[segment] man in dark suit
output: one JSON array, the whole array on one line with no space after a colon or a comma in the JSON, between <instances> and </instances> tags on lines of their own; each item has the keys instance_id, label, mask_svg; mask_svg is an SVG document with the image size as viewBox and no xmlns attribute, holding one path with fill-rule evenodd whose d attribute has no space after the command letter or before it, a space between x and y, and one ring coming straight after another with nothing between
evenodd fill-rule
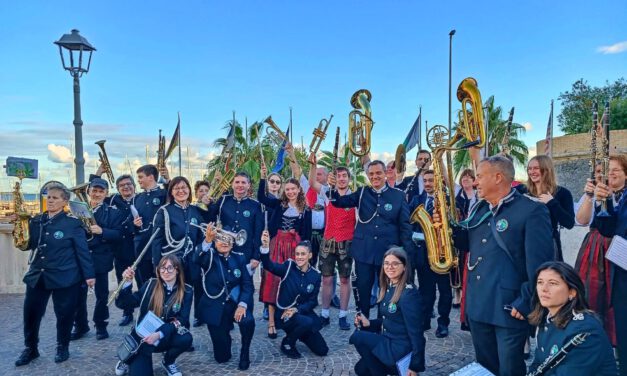
<instances>
[{"instance_id":1,"label":"man in dark suit","mask_svg":"<svg viewBox=\"0 0 627 376\"><path fill-rule=\"evenodd\" d=\"M107 330L109 311L107 304L108 296L108 274L113 268L113 245L120 240L122 235L121 226L123 215L117 208L107 205L104 201L108 193L108 183L104 179L96 178L90 182L88 191L91 209L94 215L95 223L90 226L87 236L89 249L95 269L96 281L95 289L96 301L93 314L93 319L96 329L96 339L101 340L109 337ZM72 340L80 339L89 331L87 307L87 301L88 289L87 285L82 285L78 300L73 332L71 336Z\"/></svg>"},{"instance_id":2,"label":"man in dark suit","mask_svg":"<svg viewBox=\"0 0 627 376\"><path fill-rule=\"evenodd\" d=\"M385 164L378 160L370 162L366 170L371 186L367 187L361 187L351 194L340 196L337 190L332 191L332 201L334 206L340 208L356 207L358 217L352 243L349 250L351 256L355 262L355 270L357 277L357 289L361 298L360 307L362 314L368 317L370 309L370 297L375 278L378 278L383 260L383 255L391 245L401 245L409 252L413 252L411 240L412 230L409 221L409 209L403 192L397 189L389 187L386 182ZM330 175L329 183L336 185L335 176Z\"/></svg>"},{"instance_id":3,"label":"man in dark suit","mask_svg":"<svg viewBox=\"0 0 627 376\"><path fill-rule=\"evenodd\" d=\"M436 273L430 268L427 255L427 250L422 229L418 223L414 223L414 244L417 248L414 259L411 260L412 268L416 270L419 282L419 291L423 299L424 306L423 319L423 329L428 331L431 327L431 315L436 298L436 287L440 294L438 301L438 326L435 333L436 337L443 338L448 336L448 327L450 323L450 314L452 306L452 294L450 273L440 274ZM433 216L434 202L434 171L428 170L423 174L424 190L420 195L413 198L409 205L411 214L419 205L423 205L429 214Z\"/></svg>"},{"instance_id":4,"label":"man in dark suit","mask_svg":"<svg viewBox=\"0 0 627 376\"><path fill-rule=\"evenodd\" d=\"M545 205L530 200L511 188L514 177L514 166L508 159L500 156L493 156L480 161L477 172L477 187L479 197L483 199L474 207L466 221L462 222L461 231L456 231L455 242L457 248L469 250L466 298L466 311L476 355L477 361L493 373L500 376L512 376L525 375L524 346L530 329L525 318L531 311L531 298L534 287L530 284L534 279L536 269L544 262L552 260L553 248L551 224L548 210Z\"/></svg>"},{"instance_id":5,"label":"man in dark suit","mask_svg":"<svg viewBox=\"0 0 627 376\"><path fill-rule=\"evenodd\" d=\"M432 161L430 152L426 150L419 150L417 153L415 162L417 170L413 175L405 177L399 176L400 180L397 180L395 188L397 188L405 192L407 201L411 202L412 198L421 194L424 189L424 172L430 169Z\"/></svg>"}]
</instances>

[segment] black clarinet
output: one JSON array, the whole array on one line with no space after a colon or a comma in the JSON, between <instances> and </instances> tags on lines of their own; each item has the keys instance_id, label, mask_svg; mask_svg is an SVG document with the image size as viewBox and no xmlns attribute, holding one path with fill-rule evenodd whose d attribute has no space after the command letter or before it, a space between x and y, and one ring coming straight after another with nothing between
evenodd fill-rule
<instances>
[{"instance_id":1,"label":"black clarinet","mask_svg":"<svg viewBox=\"0 0 627 376\"><path fill-rule=\"evenodd\" d=\"M585 332L576 335L560 349L557 353L550 356L534 371L526 375L529 376L539 376L543 375L550 370L558 366L572 349L580 345L585 342L586 338L591 334L586 332Z\"/></svg>"},{"instance_id":2,"label":"black clarinet","mask_svg":"<svg viewBox=\"0 0 627 376\"><path fill-rule=\"evenodd\" d=\"M354 270L352 270L350 278L352 286L353 297L354 297L356 309L356 317L361 316L360 303L360 299L359 292L357 286L357 276ZM361 326L360 324L357 324L357 330L360 330Z\"/></svg>"}]
</instances>

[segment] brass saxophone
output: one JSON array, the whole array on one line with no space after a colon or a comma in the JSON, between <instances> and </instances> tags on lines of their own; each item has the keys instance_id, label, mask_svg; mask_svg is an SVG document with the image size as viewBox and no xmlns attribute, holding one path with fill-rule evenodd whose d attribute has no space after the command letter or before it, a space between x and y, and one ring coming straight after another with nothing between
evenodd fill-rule
<instances>
[{"instance_id":1,"label":"brass saxophone","mask_svg":"<svg viewBox=\"0 0 627 376\"><path fill-rule=\"evenodd\" d=\"M433 212L439 215L439 222L434 222L433 219L422 205L418 206L411 215L410 222L414 223L418 222L422 228L425 238L429 263L432 270L439 274L445 274L458 265L458 258L453 246L451 223L457 223L453 176L451 163L448 167L448 184L450 188L447 202L447 189L444 183L444 176L442 156L446 153L456 150L473 147L480 148L484 146L486 141L484 120L481 96L474 78L470 77L463 80L458 87L457 96L463 106L459 113L460 122L451 138L446 127L439 125L432 127L427 134L427 143L433 151L434 191L434 207ZM462 139L466 139L466 143L459 147L455 145ZM471 109L466 108L469 104Z\"/></svg>"},{"instance_id":2,"label":"brass saxophone","mask_svg":"<svg viewBox=\"0 0 627 376\"><path fill-rule=\"evenodd\" d=\"M435 273L442 274L447 274L450 270L458 265L458 258L453 247L452 236L452 230L449 225L446 192L442 176L442 154L447 150L443 148L438 148L434 153L433 163L432 167L434 172L434 205L433 212L439 214L440 222L435 223L425 208L422 204L417 207L411 215L410 222L414 223L418 222L423 230L427 251L428 259L430 267Z\"/></svg>"},{"instance_id":3,"label":"brass saxophone","mask_svg":"<svg viewBox=\"0 0 627 376\"><path fill-rule=\"evenodd\" d=\"M14 228L12 234L15 247L23 251L28 250L28 245L30 236L29 229L29 224L30 216L25 207L24 202L24 198L21 191L21 182L16 182L14 187L13 194L14 207L17 218L14 223Z\"/></svg>"},{"instance_id":4,"label":"brass saxophone","mask_svg":"<svg viewBox=\"0 0 627 376\"><path fill-rule=\"evenodd\" d=\"M370 103L372 96L370 92L366 89L362 89L357 91L352 95L350 103L354 109L349 114L349 120L348 143L351 153L358 157L364 156L369 153L371 145L371 133L373 125L372 114Z\"/></svg>"}]
</instances>

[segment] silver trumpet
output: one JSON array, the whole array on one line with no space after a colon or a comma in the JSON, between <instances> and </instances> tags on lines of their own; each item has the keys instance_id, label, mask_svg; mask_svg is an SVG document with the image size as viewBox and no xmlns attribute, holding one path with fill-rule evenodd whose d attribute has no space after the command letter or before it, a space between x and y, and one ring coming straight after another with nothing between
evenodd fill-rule
<instances>
[{"instance_id":1,"label":"silver trumpet","mask_svg":"<svg viewBox=\"0 0 627 376\"><path fill-rule=\"evenodd\" d=\"M247 232L243 229L242 229L236 233L222 229L220 226L212 225L211 224L211 228L217 230L216 238L219 240L224 240L225 242L229 242L228 237L234 239L234 243L239 246L241 246L245 244L247 240ZM207 229L210 225L206 223L203 223L199 225L191 223L189 223L193 226L200 228L204 235L206 233Z\"/></svg>"}]
</instances>

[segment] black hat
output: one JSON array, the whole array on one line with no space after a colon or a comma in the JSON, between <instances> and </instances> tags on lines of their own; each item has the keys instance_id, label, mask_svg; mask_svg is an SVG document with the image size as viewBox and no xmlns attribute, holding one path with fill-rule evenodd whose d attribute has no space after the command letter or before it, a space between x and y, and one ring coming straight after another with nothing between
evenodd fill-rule
<instances>
[{"instance_id":1,"label":"black hat","mask_svg":"<svg viewBox=\"0 0 627 376\"><path fill-rule=\"evenodd\" d=\"M89 186L90 188L94 187L98 187L104 189L109 189L107 181L101 178L96 178L91 181Z\"/></svg>"}]
</instances>

